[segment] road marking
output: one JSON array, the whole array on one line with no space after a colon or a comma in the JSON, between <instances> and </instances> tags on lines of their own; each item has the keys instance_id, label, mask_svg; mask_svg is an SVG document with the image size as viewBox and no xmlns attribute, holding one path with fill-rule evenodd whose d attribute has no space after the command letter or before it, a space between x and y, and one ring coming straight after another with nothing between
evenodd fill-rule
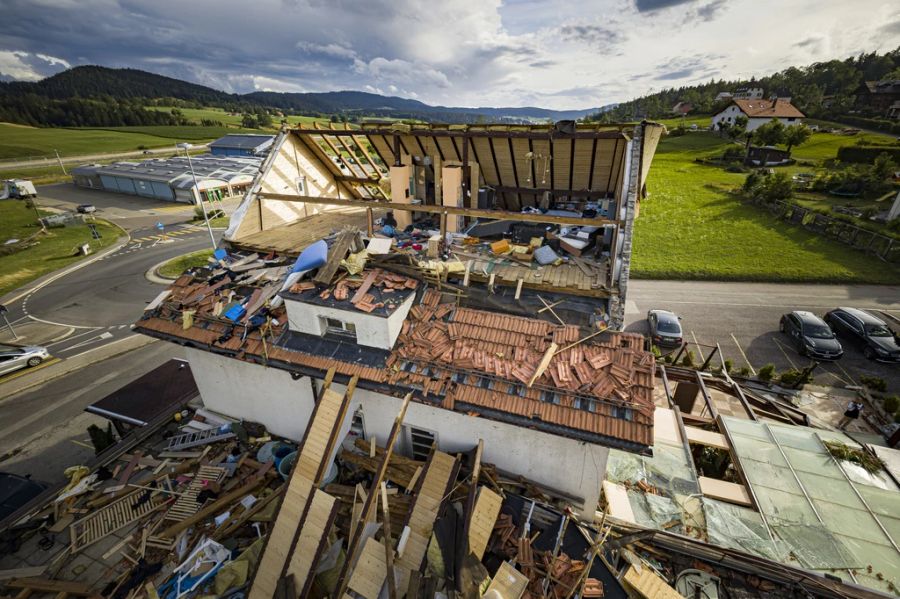
<instances>
[{"instance_id":1,"label":"road marking","mask_svg":"<svg viewBox=\"0 0 900 599\"><path fill-rule=\"evenodd\" d=\"M55 342L58 342L69 337L74 331L75 330L74 328L70 326L67 331L60 336L55 338L51 339L51 344Z\"/></svg>"},{"instance_id":2,"label":"road marking","mask_svg":"<svg viewBox=\"0 0 900 599\"><path fill-rule=\"evenodd\" d=\"M43 362L39 365L34 367L28 367L0 378L0 383L4 383L21 377L29 373L34 372L61 361L61 358L52 357L52 358Z\"/></svg>"},{"instance_id":3,"label":"road marking","mask_svg":"<svg viewBox=\"0 0 900 599\"><path fill-rule=\"evenodd\" d=\"M697 351L700 357L701 361L705 362L705 358L701 348L695 336L693 331L691 331L691 335L693 339L694 343L697 347Z\"/></svg>"},{"instance_id":4,"label":"road marking","mask_svg":"<svg viewBox=\"0 0 900 599\"><path fill-rule=\"evenodd\" d=\"M90 338L78 343L68 347L67 349L70 350L74 349L88 345L97 341L101 341L113 337L113 334L107 331L103 332L95 337Z\"/></svg>"},{"instance_id":5,"label":"road marking","mask_svg":"<svg viewBox=\"0 0 900 599\"><path fill-rule=\"evenodd\" d=\"M52 347L50 346L58 345L64 341L71 341L79 337L90 334L99 330L99 327L94 327L90 329L77 334L70 337L68 336L62 340L53 342L47 345L47 347Z\"/></svg>"},{"instance_id":6,"label":"road marking","mask_svg":"<svg viewBox=\"0 0 900 599\"><path fill-rule=\"evenodd\" d=\"M747 366L755 378L757 373L750 362L740 344L732 332L730 335L736 345L744 360Z\"/></svg>"},{"instance_id":7,"label":"road marking","mask_svg":"<svg viewBox=\"0 0 900 599\"><path fill-rule=\"evenodd\" d=\"M842 383L846 385L850 385L850 383L835 373L826 368L825 365L822 365L822 370L827 374L831 376Z\"/></svg>"},{"instance_id":8,"label":"road marking","mask_svg":"<svg viewBox=\"0 0 900 599\"><path fill-rule=\"evenodd\" d=\"M110 342L106 344L92 348L78 354L69 357L66 359L71 360L75 358L100 349L108 347L108 346L128 340L133 337L137 336L137 334L133 334Z\"/></svg>"},{"instance_id":9,"label":"road marking","mask_svg":"<svg viewBox=\"0 0 900 599\"><path fill-rule=\"evenodd\" d=\"M854 386L857 386L858 384L853 378L839 363L835 362L834 361L835 366L841 370L844 374Z\"/></svg>"},{"instance_id":10,"label":"road marking","mask_svg":"<svg viewBox=\"0 0 900 599\"><path fill-rule=\"evenodd\" d=\"M73 325L62 323L41 319L30 314L29 313L28 317L33 320L39 322L56 326L63 327L70 327L78 329L93 329L97 327L77 325Z\"/></svg>"},{"instance_id":11,"label":"road marking","mask_svg":"<svg viewBox=\"0 0 900 599\"><path fill-rule=\"evenodd\" d=\"M785 350L781 343L777 339L773 338L773 341L780 350L790 364L792 368L797 368L797 367Z\"/></svg>"}]
</instances>

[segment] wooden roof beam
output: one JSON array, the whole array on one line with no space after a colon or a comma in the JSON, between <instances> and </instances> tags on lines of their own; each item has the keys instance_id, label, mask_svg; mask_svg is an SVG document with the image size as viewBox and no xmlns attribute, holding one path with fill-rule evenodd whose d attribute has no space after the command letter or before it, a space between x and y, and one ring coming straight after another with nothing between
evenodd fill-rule
<instances>
[{"instance_id":1,"label":"wooden roof beam","mask_svg":"<svg viewBox=\"0 0 900 599\"><path fill-rule=\"evenodd\" d=\"M458 215L474 218L484 218L498 220L509 220L549 224L595 226L613 225L622 226L619 221L602 218L587 218L494 210L447 206L405 204L375 200L346 199L316 196L310 196L264 193L259 193L256 197L263 200L289 201L304 203L369 208L382 208L388 210L401 210L411 212L421 212Z\"/></svg>"},{"instance_id":2,"label":"wooden roof beam","mask_svg":"<svg viewBox=\"0 0 900 599\"><path fill-rule=\"evenodd\" d=\"M415 129L407 131L388 129L363 129L356 131L329 131L329 134L342 136L361 135L398 136L429 137L500 138L518 138L548 140L571 139L629 139L623 131L615 130L585 131L577 131L573 133L564 133L556 131L515 131L473 130L467 131ZM321 129L296 128L290 130L300 135L317 135L322 133Z\"/></svg>"}]
</instances>

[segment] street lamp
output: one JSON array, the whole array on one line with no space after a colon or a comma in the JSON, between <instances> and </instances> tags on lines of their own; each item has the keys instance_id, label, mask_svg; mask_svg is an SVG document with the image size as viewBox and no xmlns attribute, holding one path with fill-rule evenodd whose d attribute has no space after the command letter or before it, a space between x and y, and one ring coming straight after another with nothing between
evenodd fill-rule
<instances>
[{"instance_id":1,"label":"street lamp","mask_svg":"<svg viewBox=\"0 0 900 599\"><path fill-rule=\"evenodd\" d=\"M192 164L189 151L193 146L189 143L179 143L176 147L184 150L187 158L193 181L194 188L196 195L196 199L199 203L201 207L212 244L214 250L218 247L209 221L207 210L200 194L199 186L197 180Z\"/></svg>"}]
</instances>

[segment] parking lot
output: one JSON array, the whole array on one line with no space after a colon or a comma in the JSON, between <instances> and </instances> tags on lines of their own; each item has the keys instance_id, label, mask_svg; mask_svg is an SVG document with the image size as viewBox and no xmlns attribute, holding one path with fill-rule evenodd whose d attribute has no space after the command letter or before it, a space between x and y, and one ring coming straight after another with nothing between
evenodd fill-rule
<instances>
[{"instance_id":1,"label":"parking lot","mask_svg":"<svg viewBox=\"0 0 900 599\"><path fill-rule=\"evenodd\" d=\"M633 280L630 284L626 312L626 330L647 333L646 314L649 309L667 309L681 316L685 339L689 342L711 345L718 343L725 357L733 362L734 368L748 365L755 369L772 362L779 372L793 367L801 368L809 364L809 359L799 355L787 336L778 331L779 320L782 315L793 310L809 310L820 316L839 306L851 306L869 310L886 321L896 330L898 322L891 322L887 315L900 317L900 286L861 286L694 282ZM900 365L879 363L867 360L859 348L841 338L846 353L838 362L824 363L814 373L815 382L824 384L839 385L858 384L861 375L878 376L888 382L890 393L900 393ZM693 347L697 359L703 359L710 350Z\"/></svg>"}]
</instances>

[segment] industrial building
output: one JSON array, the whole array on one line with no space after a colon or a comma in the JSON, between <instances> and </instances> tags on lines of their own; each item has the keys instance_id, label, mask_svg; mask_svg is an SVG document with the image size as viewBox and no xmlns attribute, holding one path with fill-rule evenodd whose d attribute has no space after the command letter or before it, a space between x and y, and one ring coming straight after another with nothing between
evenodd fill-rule
<instances>
[{"instance_id":1,"label":"industrial building","mask_svg":"<svg viewBox=\"0 0 900 599\"><path fill-rule=\"evenodd\" d=\"M209 145L210 151L214 156L262 156L266 154L272 145L275 137L270 135L248 134L229 134L213 142Z\"/></svg>"},{"instance_id":2,"label":"industrial building","mask_svg":"<svg viewBox=\"0 0 900 599\"><path fill-rule=\"evenodd\" d=\"M206 154L193 157L189 161L184 157L148 160L136 162L126 161L103 165L96 164L79 166L72 170L73 182L78 186L135 195L169 201L196 203L198 197L210 201L242 194L249 188L261 165L263 159L255 157L223 157ZM193 192L195 175L197 182L197 192Z\"/></svg>"}]
</instances>

